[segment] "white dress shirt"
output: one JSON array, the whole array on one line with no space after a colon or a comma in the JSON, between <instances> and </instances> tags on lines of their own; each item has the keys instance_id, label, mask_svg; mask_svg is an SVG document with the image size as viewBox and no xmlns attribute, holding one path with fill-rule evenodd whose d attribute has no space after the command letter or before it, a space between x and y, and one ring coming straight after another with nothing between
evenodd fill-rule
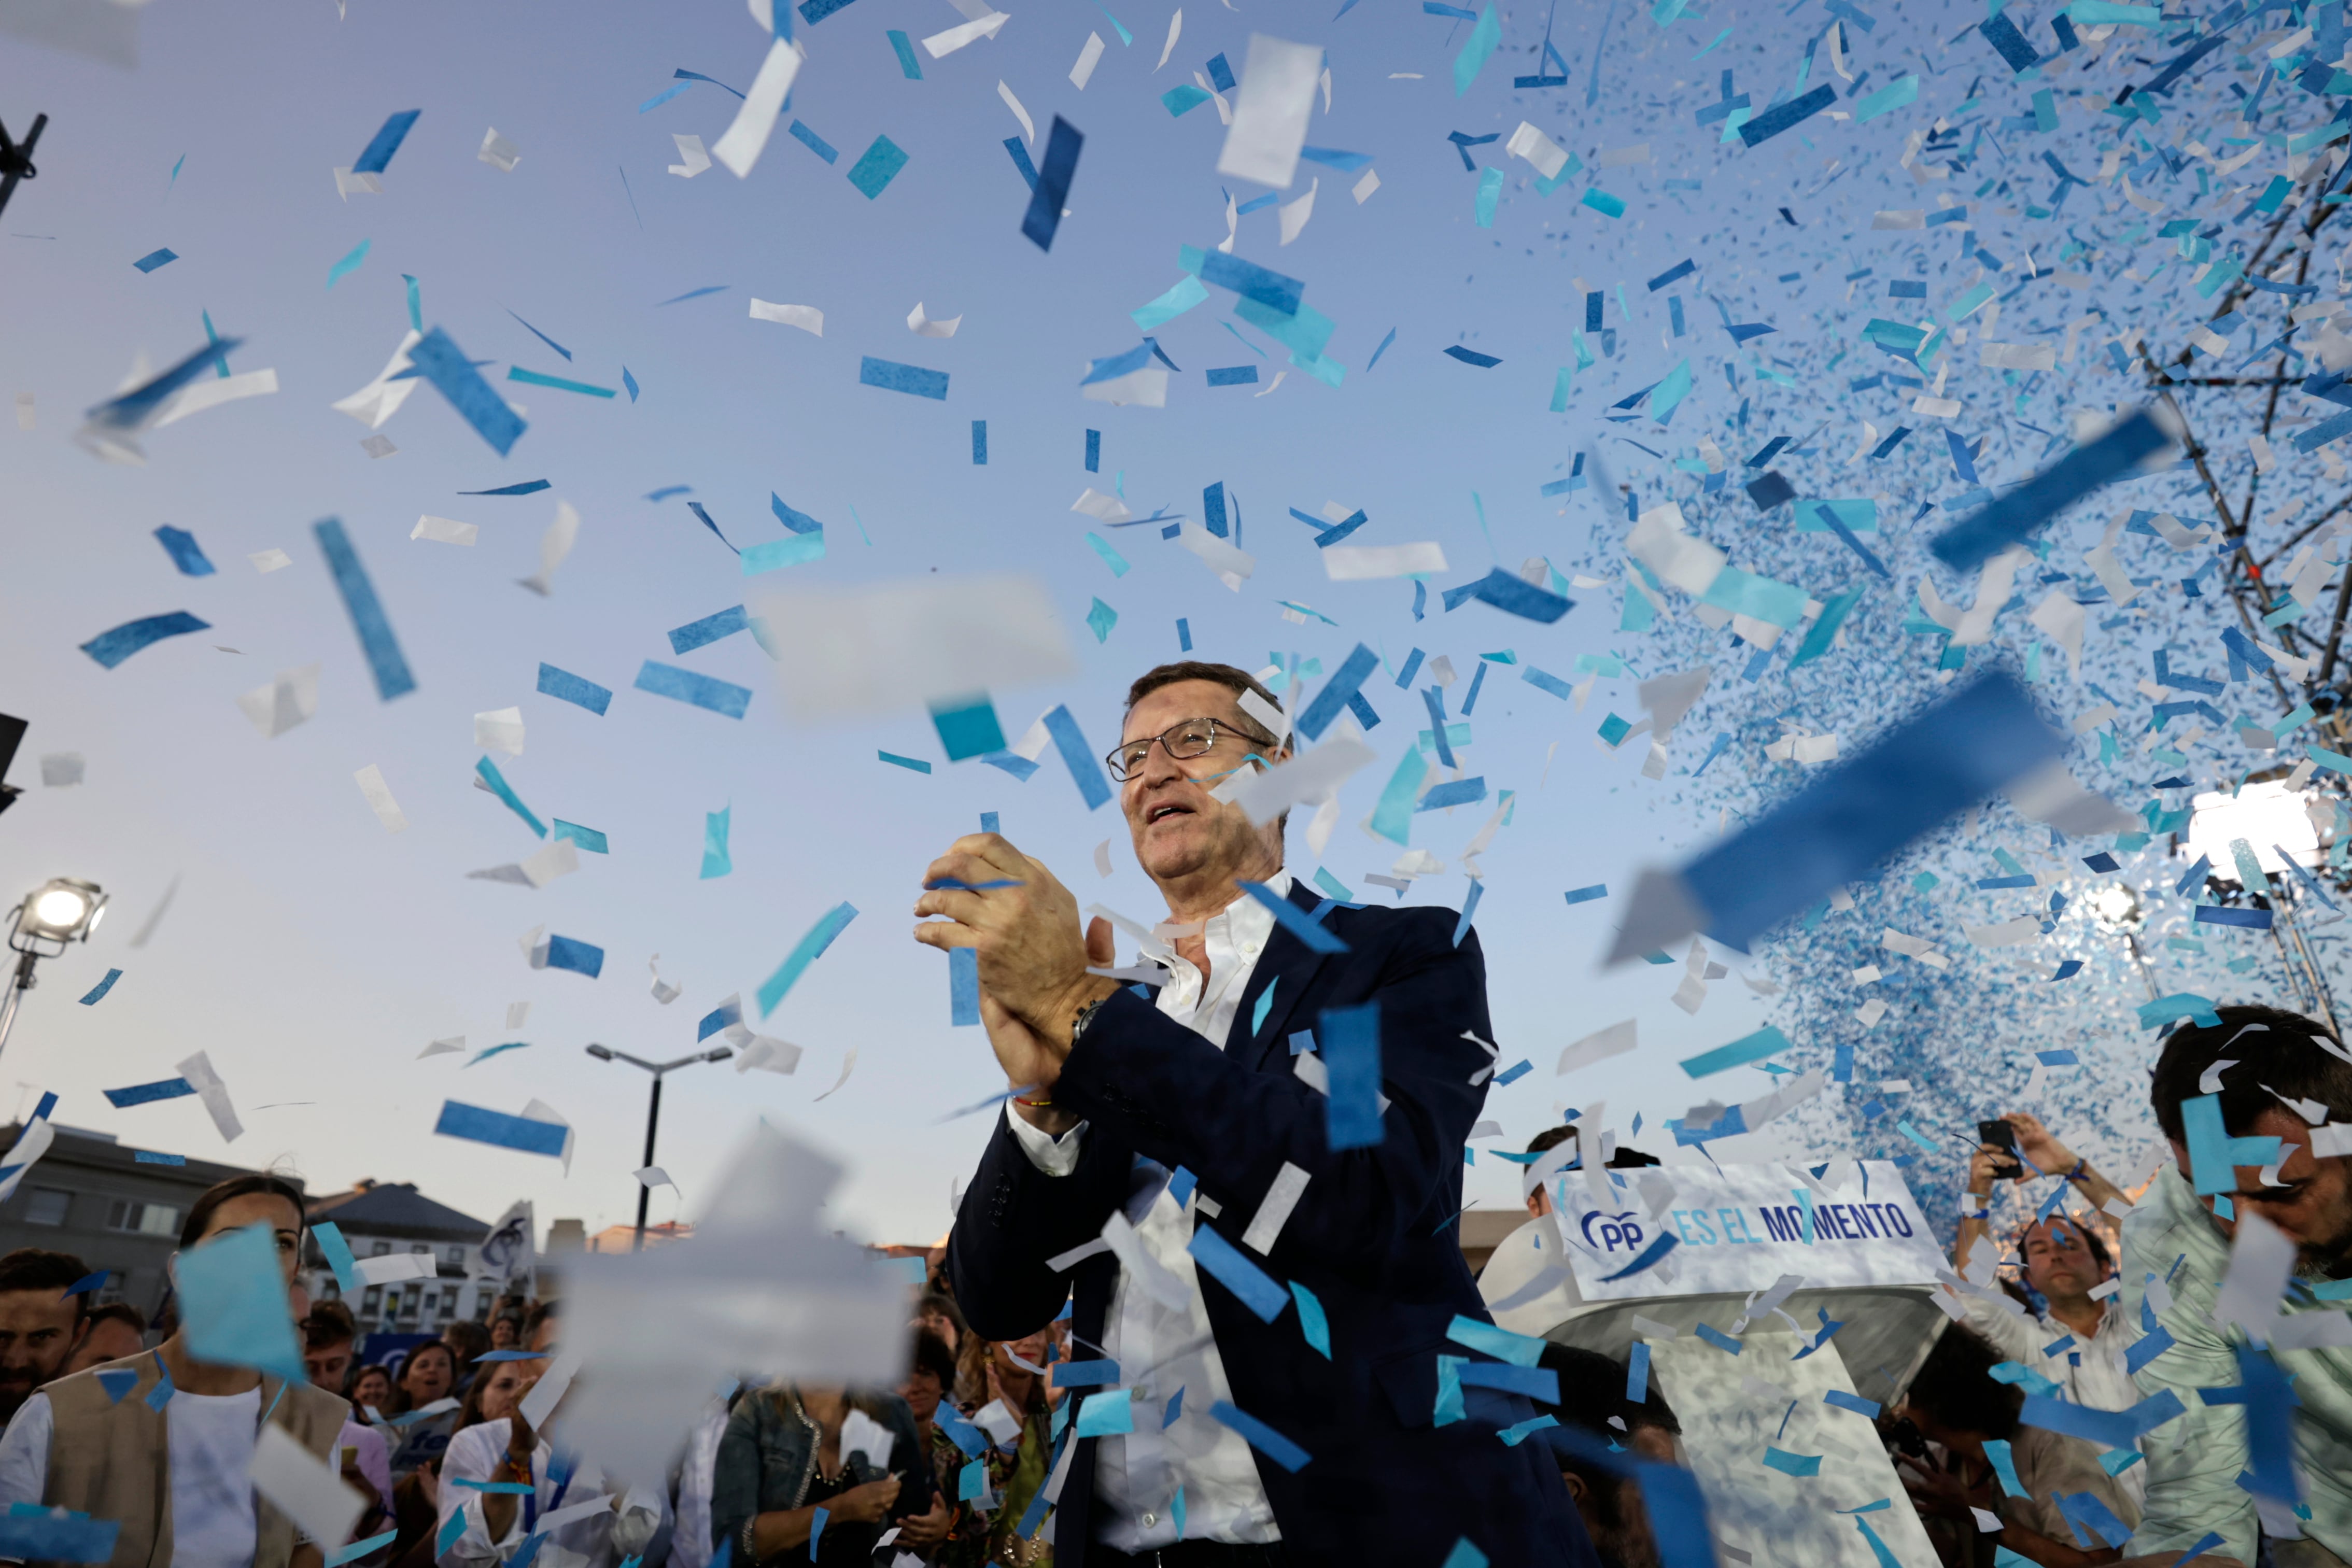
<instances>
[{"instance_id":1,"label":"white dress shirt","mask_svg":"<svg viewBox=\"0 0 2352 1568\"><path fill-rule=\"evenodd\" d=\"M2086 1338L2053 1318L2022 1310L2013 1314L1983 1297L1965 1293L1961 1299L1968 1325L1984 1337L2005 1357L2061 1385L2066 1401L2096 1410L2121 1411L2132 1407L2143 1397L2126 1367L2126 1352L2141 1337L2137 1322L2123 1312L2116 1296L2107 1299L2096 1333ZM2143 1461L2118 1474L2115 1479L2136 1506L2144 1500L2147 1466ZM2071 1334L2074 1344L2053 1356L2043 1353Z\"/></svg>"},{"instance_id":2,"label":"white dress shirt","mask_svg":"<svg viewBox=\"0 0 2352 1568\"><path fill-rule=\"evenodd\" d=\"M1211 1405L1233 1398L1190 1253L1192 1218L1161 1188L1142 1216L1128 1211L1146 1253L1186 1285L1185 1306L1171 1311L1121 1273L1115 1286L1101 1350L1118 1364L1123 1385L1145 1390L1133 1406L1134 1433L1097 1440L1095 1535L1116 1550L1137 1554L1167 1546L1178 1539L1171 1501L1181 1488L1185 1506L1184 1539L1262 1543L1281 1539L1246 1440L1209 1415ZM1276 925L1271 913L1245 893L1204 925L1208 977L1188 961L1175 964L1157 1000L1160 1011L1223 1049L1254 968ZM1008 1103L1008 1123L1033 1163L1048 1176L1066 1176L1076 1166L1087 1123L1055 1139L1029 1124ZM1286 870L1268 880L1269 890L1286 898L1293 880ZM1183 1399L1178 1420L1163 1427L1163 1413L1181 1388Z\"/></svg>"}]
</instances>

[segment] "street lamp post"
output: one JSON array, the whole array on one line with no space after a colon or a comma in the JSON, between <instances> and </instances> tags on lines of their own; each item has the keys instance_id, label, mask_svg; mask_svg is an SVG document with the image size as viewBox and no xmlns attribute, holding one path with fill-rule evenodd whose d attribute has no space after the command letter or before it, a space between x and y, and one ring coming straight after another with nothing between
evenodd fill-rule
<instances>
[{"instance_id":1,"label":"street lamp post","mask_svg":"<svg viewBox=\"0 0 2352 1568\"><path fill-rule=\"evenodd\" d=\"M652 1078L643 1165L649 1167L655 1163L663 1078L667 1072L698 1062L726 1061L734 1054L731 1048L722 1046L708 1051L699 1051L660 1064L593 1042L585 1048L589 1054L602 1061L621 1060L651 1072ZM632 1251L643 1250L651 1189L640 1181Z\"/></svg>"},{"instance_id":2,"label":"street lamp post","mask_svg":"<svg viewBox=\"0 0 2352 1568\"><path fill-rule=\"evenodd\" d=\"M58 956L73 942L88 940L102 916L108 897L96 883L71 878L55 878L27 894L11 913L8 946L19 956L0 1002L0 1047L4 1047L25 993L36 984L35 967L38 959Z\"/></svg>"}]
</instances>

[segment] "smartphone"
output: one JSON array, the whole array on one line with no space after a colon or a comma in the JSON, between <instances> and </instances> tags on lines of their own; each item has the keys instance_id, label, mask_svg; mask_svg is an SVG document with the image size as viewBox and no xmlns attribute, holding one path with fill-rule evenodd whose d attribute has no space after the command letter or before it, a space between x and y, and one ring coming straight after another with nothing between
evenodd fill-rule
<instances>
[{"instance_id":1,"label":"smartphone","mask_svg":"<svg viewBox=\"0 0 2352 1568\"><path fill-rule=\"evenodd\" d=\"M1996 1160L1993 1174L1996 1179L2023 1179L2024 1172L2021 1163L2015 1157L2016 1143L2016 1129L2010 1122L1996 1119L1978 1123L1980 1143L1992 1145L2009 1152L2010 1158Z\"/></svg>"}]
</instances>

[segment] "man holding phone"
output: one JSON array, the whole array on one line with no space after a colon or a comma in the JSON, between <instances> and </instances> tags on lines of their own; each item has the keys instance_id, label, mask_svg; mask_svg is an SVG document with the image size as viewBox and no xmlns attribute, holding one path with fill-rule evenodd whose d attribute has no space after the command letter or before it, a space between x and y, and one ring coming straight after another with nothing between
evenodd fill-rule
<instances>
[{"instance_id":1,"label":"man holding phone","mask_svg":"<svg viewBox=\"0 0 2352 1568\"><path fill-rule=\"evenodd\" d=\"M2016 1238L2022 1281L2046 1305L2032 1312L2007 1299L1964 1293L1966 1322L2005 1356L2063 1385L2068 1400L2095 1409L2126 1410L2141 1397L2126 1365L2126 1352L2139 1336L2137 1325L2120 1312L2108 1245L2097 1230L2069 1217L2062 1207L2027 1225ZM1977 1283L1990 1285L1990 1270L1970 1262L1999 1258L1989 1230L1993 1182L2057 1176L2102 1210L2111 1200L2127 1204L2119 1189L2071 1153L2032 1114L2013 1111L1979 1127L1983 1140L1972 1163L1953 1257L1955 1267ZM2140 1466L2119 1478L2138 1500ZM2072 1338L2055 1356L2044 1354L2053 1344Z\"/></svg>"}]
</instances>

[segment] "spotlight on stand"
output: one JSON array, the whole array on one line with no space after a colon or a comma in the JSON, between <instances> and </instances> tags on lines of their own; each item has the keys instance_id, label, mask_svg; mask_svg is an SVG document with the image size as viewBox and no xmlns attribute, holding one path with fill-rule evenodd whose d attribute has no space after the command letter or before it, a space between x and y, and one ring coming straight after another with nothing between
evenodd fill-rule
<instances>
[{"instance_id":1,"label":"spotlight on stand","mask_svg":"<svg viewBox=\"0 0 2352 1568\"><path fill-rule=\"evenodd\" d=\"M2333 818L2333 802L2316 794L2290 789L2285 772L2273 772L2269 778L2249 778L2236 791L2199 794L2192 799L2189 821L2175 852L2188 863L2203 855L2210 863L2202 903L2267 911L2270 932L2294 991L2291 1005L2336 1027L2330 992L2304 925L2314 915L2327 920L2327 910L2313 908L2307 880L2326 879L2326 852L2311 806L2325 803L2321 815Z\"/></svg>"},{"instance_id":2,"label":"spotlight on stand","mask_svg":"<svg viewBox=\"0 0 2352 1568\"><path fill-rule=\"evenodd\" d=\"M2102 925L2108 929L2120 933L2136 933L2144 925L2145 915L2134 890L2123 884L2110 884L2100 891L2092 901L2094 912Z\"/></svg>"},{"instance_id":3,"label":"spotlight on stand","mask_svg":"<svg viewBox=\"0 0 2352 1568\"><path fill-rule=\"evenodd\" d=\"M39 959L58 956L74 942L86 942L102 917L109 898L96 883L73 878L56 878L27 894L10 915L9 947L19 955L14 974L0 998L0 1048L5 1044L24 995L36 982L34 968Z\"/></svg>"},{"instance_id":4,"label":"spotlight on stand","mask_svg":"<svg viewBox=\"0 0 2352 1568\"><path fill-rule=\"evenodd\" d=\"M2315 866L2323 857L2318 834L2306 807L2306 794L2288 789L2284 777L2249 780L2236 793L2201 793L2193 797L2187 833L2179 852L2185 862L2202 855L2210 860L2215 879L2244 884L2234 843L2244 841L2264 875L2293 878L2284 862L2288 855L2305 869ZM2260 894L2267 891L2258 884L2246 890Z\"/></svg>"}]
</instances>

